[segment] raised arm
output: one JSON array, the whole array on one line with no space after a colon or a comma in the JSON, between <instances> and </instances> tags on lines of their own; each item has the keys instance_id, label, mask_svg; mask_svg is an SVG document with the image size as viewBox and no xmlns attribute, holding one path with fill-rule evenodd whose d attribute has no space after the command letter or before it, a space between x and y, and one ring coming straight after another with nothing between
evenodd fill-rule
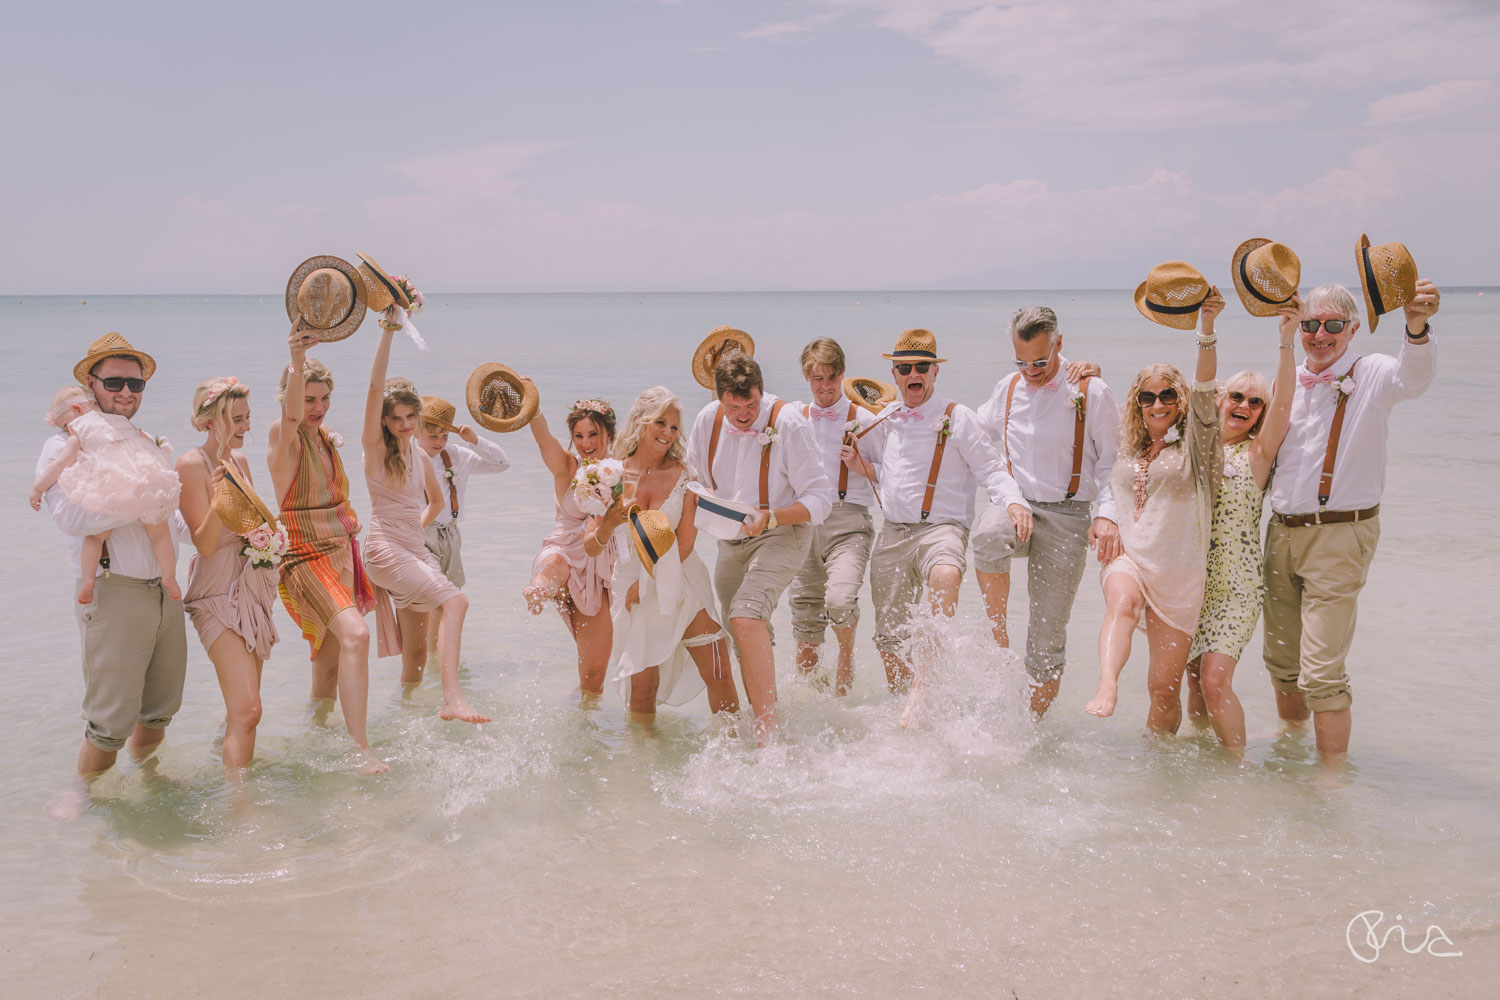
<instances>
[{"instance_id":1,"label":"raised arm","mask_svg":"<svg viewBox=\"0 0 1500 1000\"><path fill-rule=\"evenodd\" d=\"M281 403L281 416L270 428L267 441L267 461L278 496L282 496L294 477L298 458L298 442L300 426L304 418L305 396L304 368L306 359L306 352L315 341L312 332L304 327L300 313L293 321L288 337L290 356L286 385Z\"/></svg>"},{"instance_id":2,"label":"raised arm","mask_svg":"<svg viewBox=\"0 0 1500 1000\"><path fill-rule=\"evenodd\" d=\"M365 454L366 471L369 472L371 458L374 457L378 466L383 442L382 437L381 412L384 400L384 385L388 369L393 333L382 318L381 327L382 331L372 363L361 436L361 441Z\"/></svg>"},{"instance_id":3,"label":"raised arm","mask_svg":"<svg viewBox=\"0 0 1500 1000\"><path fill-rule=\"evenodd\" d=\"M1295 296L1280 307L1278 366L1263 422L1257 435L1250 444L1251 469L1256 483L1262 490L1266 487L1280 447L1289 429L1296 367L1294 344L1302 307L1299 298Z\"/></svg>"},{"instance_id":4,"label":"raised arm","mask_svg":"<svg viewBox=\"0 0 1500 1000\"><path fill-rule=\"evenodd\" d=\"M468 474L498 473L510 469L510 461L502 448L496 443L480 436L469 424L459 425L458 436L470 447L474 460L466 471Z\"/></svg>"},{"instance_id":5,"label":"raised arm","mask_svg":"<svg viewBox=\"0 0 1500 1000\"><path fill-rule=\"evenodd\" d=\"M552 433L543 414L539 410L528 425L538 445L542 459L555 479L555 492L560 493L567 487L573 476L576 466L574 457L560 443Z\"/></svg>"},{"instance_id":6,"label":"raised arm","mask_svg":"<svg viewBox=\"0 0 1500 1000\"><path fill-rule=\"evenodd\" d=\"M1200 312L1200 331L1198 341L1199 346L1195 371L1195 382L1202 383L1216 381L1217 367L1215 319L1225 308L1225 300L1215 285L1202 305Z\"/></svg>"}]
</instances>

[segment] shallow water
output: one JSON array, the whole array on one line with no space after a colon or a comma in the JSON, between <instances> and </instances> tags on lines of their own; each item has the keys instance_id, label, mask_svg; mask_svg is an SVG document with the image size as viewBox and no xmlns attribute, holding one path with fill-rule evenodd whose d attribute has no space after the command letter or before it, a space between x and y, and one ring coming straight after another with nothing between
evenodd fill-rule
<instances>
[{"instance_id":1,"label":"shallow water","mask_svg":"<svg viewBox=\"0 0 1500 1000\"><path fill-rule=\"evenodd\" d=\"M0 613L15 654L4 691L15 706L4 737L0 923L6 996L268 996L296 991L377 996L1157 996L1479 996L1500 970L1500 768L1493 755L1494 715L1497 439L1484 414L1500 300L1471 289L1445 289L1439 382L1395 413L1383 528L1351 667L1357 697L1350 775L1333 787L1321 779L1308 736L1275 737L1273 702L1253 643L1236 678L1252 734L1244 764L1227 762L1204 731L1168 742L1145 740L1144 642L1127 669L1115 718L1086 717L1101 604L1095 574L1086 575L1070 631L1070 666L1056 707L1040 727L1027 720L1023 672L974 619L978 590L967 580L958 621L928 637L940 679L916 728L904 732L862 625L854 694L841 700L796 679L785 644L779 648L784 732L765 752L708 717L702 702L646 725L626 719L611 689L598 706L579 708L571 646L555 616L528 617L518 591L550 518L550 489L528 434L502 438L516 467L470 487L464 541L473 607L465 635L466 685L495 722L479 729L438 722L435 680L401 703L394 658L372 666L371 738L393 772L373 779L348 773L341 722L318 728L307 718L305 649L278 610L283 641L266 667L258 761L241 788L226 789L216 757L222 705L211 667L192 634L185 703L159 756L103 777L79 820L59 826L45 812L72 772L80 683L64 547L49 519L21 507L45 429L36 418L91 338L115 328L162 362L137 423L192 447L184 413L194 383L220 373L251 382L257 428L269 423L286 326L278 298L5 299L0 324L24 380L2 474L15 511L4 538L16 571L0 582ZM639 388L664 381L693 405L707 398L687 377L687 354L703 331L727 321L752 331L772 389L796 397L796 352L812 335L835 335L871 375L899 329L929 325L950 358L941 387L976 404L1008 365L1003 319L1023 302L1051 302L1063 319L1067 355L1098 359L1117 390L1147 360L1191 361L1191 337L1149 327L1121 292L680 295L676 296L431 296L421 323L431 355L398 343L393 371L456 401L474 364L499 359L535 377L554 423L573 397L604 394L622 411ZM329 424L353 442L373 327L318 352L339 380ZM1351 920L1371 909L1407 929L1412 949L1435 924L1463 957L1403 953L1394 937L1374 963L1357 961L1345 939ZM1233 311L1222 325L1224 371L1274 364L1274 327ZM1360 346L1394 351L1396 323ZM1011 603L1024 620L1024 580L1018 575ZM263 484L262 434L248 451Z\"/></svg>"}]
</instances>

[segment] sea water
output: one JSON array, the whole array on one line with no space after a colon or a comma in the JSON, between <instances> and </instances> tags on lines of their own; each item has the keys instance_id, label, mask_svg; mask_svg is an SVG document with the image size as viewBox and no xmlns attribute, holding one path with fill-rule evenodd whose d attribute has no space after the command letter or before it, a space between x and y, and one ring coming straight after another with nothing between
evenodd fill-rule
<instances>
[{"instance_id":1,"label":"sea water","mask_svg":"<svg viewBox=\"0 0 1500 1000\"><path fill-rule=\"evenodd\" d=\"M1113 719L1082 712L1096 685L1101 596L1094 567L1085 575L1070 628L1068 673L1045 722L1030 721L1019 661L990 644L970 575L956 620L922 636L937 681L918 725L903 731L870 640L872 613L864 592L853 693L840 700L795 675L785 603L775 616L782 730L765 751L710 718L702 701L646 724L628 721L612 685L597 707L580 707L573 647L556 615L529 616L520 593L552 516L552 484L528 432L497 436L514 467L470 483L463 520L470 611L464 635L464 680L474 706L496 718L481 728L439 721L436 677L403 702L396 658L371 663L370 734L389 775L351 774L340 717L325 729L309 721L307 649L282 609L274 613L283 640L265 666L256 762L242 786L226 786L218 756L223 707L213 670L190 627L185 700L160 754L100 778L78 820L58 825L47 807L69 784L81 730L72 566L51 518L25 507L49 401L94 338L115 329L160 362L135 422L184 450L202 442L186 423L194 385L227 374L251 385L254 431L245 448L262 491L270 493L263 452L288 330L282 297L10 297L0 302L13 424L4 444L5 556L0 608L8 650L0 780L0 987L6 996L753 996L1488 996L1500 967L1500 765L1495 758L1498 439L1490 414L1500 292L1449 287L1434 326L1441 373L1427 393L1394 411L1381 535L1349 666L1356 698L1349 774L1324 781L1308 733L1280 737L1257 636L1236 671L1251 738L1242 764L1187 722L1179 740L1145 739L1145 641L1137 641ZM905 327L932 328L945 357L939 389L975 406L1012 367L1004 320L1018 305L1049 304L1059 312L1067 358L1096 360L1119 395L1146 362L1194 363L1193 335L1148 324L1121 290L1036 292L611 295L432 295L418 321L431 352L397 337L390 370L460 406L469 370L498 360L533 378L555 429L574 398L604 396L623 414L640 389L664 383L683 397L687 418L710 397L689 376L690 351L709 328L727 323L750 331L772 392L806 399L796 359L808 339L832 335L847 349L851 374L888 377L881 355ZM314 350L337 378L327 427L341 432L357 510L368 515L357 437L376 329L369 321L352 338ZM1221 374L1276 365L1276 324L1230 308L1220 323ZM1399 315L1355 348L1397 351ZM1013 581L1012 636L1025 634L1025 579Z\"/></svg>"}]
</instances>

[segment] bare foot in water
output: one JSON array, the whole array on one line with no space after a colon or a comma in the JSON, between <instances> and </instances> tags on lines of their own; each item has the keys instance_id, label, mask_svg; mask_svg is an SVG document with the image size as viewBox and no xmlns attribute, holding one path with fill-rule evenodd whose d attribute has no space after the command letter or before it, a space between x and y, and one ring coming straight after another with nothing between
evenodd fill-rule
<instances>
[{"instance_id":1,"label":"bare foot in water","mask_svg":"<svg viewBox=\"0 0 1500 1000\"><path fill-rule=\"evenodd\" d=\"M360 748L356 753L356 771L361 774L368 775L382 774L389 771L389 766L382 761L372 756L368 748Z\"/></svg>"},{"instance_id":2,"label":"bare foot in water","mask_svg":"<svg viewBox=\"0 0 1500 1000\"><path fill-rule=\"evenodd\" d=\"M915 721L924 699L924 689L919 675L913 678L906 707L899 721L900 728L907 729Z\"/></svg>"},{"instance_id":3,"label":"bare foot in water","mask_svg":"<svg viewBox=\"0 0 1500 1000\"><path fill-rule=\"evenodd\" d=\"M93 598L95 583L95 577L89 577L83 580L77 592L76 598L79 605L86 605L92 602Z\"/></svg>"},{"instance_id":4,"label":"bare foot in water","mask_svg":"<svg viewBox=\"0 0 1500 1000\"><path fill-rule=\"evenodd\" d=\"M1085 711L1090 714L1101 718L1111 716L1115 709L1117 701L1117 689L1111 689L1101 686L1095 697L1086 704Z\"/></svg>"},{"instance_id":5,"label":"bare foot in water","mask_svg":"<svg viewBox=\"0 0 1500 1000\"><path fill-rule=\"evenodd\" d=\"M476 724L482 724L492 721L491 717L480 714L469 706L466 701L460 700L454 706L445 701L439 713L440 718L446 721L461 721Z\"/></svg>"},{"instance_id":6,"label":"bare foot in water","mask_svg":"<svg viewBox=\"0 0 1500 1000\"><path fill-rule=\"evenodd\" d=\"M49 804L47 814L52 821L60 824L73 822L81 816L87 801L87 784L77 780L66 789L58 793Z\"/></svg>"}]
</instances>

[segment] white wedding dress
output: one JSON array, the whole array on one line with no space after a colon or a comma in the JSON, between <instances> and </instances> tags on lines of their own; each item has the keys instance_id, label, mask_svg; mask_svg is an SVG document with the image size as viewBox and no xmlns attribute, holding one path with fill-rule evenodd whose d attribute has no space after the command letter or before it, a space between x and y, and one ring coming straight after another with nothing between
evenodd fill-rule
<instances>
[{"instance_id":1,"label":"white wedding dress","mask_svg":"<svg viewBox=\"0 0 1500 1000\"><path fill-rule=\"evenodd\" d=\"M722 630L685 641L683 635L700 611L706 610L716 624L720 624L715 605L715 593L708 570L695 550L684 563L676 543L660 557L653 575L645 570L630 536L632 528L628 521L618 529L617 561L610 591L612 607L614 678L622 700L629 701L630 676L652 667L661 668L656 703L676 706L685 704L707 690L688 648L707 645L727 635ZM666 513L674 533L681 522L688 477L684 471L659 509ZM639 602L629 611L624 610L624 599L632 583L639 583ZM727 673L730 665L726 662L718 667Z\"/></svg>"}]
</instances>

